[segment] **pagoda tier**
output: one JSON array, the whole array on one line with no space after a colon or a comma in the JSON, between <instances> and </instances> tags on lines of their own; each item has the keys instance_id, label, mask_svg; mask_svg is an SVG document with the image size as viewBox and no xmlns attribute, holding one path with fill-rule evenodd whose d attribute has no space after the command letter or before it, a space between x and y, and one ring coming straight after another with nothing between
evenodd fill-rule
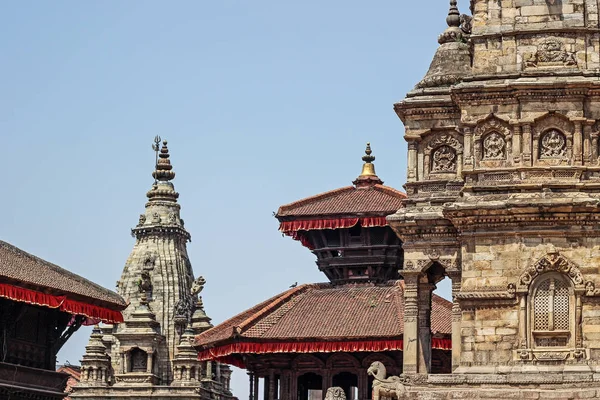
<instances>
[{"instance_id":1,"label":"pagoda tier","mask_svg":"<svg viewBox=\"0 0 600 400\"><path fill-rule=\"evenodd\" d=\"M317 256L317 264L331 282L337 284L351 282L383 282L399 278L398 272L403 262L402 242L387 224L386 216L392 214L402 207L405 194L383 184L375 172L370 146L368 143L362 173L350 186L344 187L281 206L276 216L280 222L280 231L300 241Z\"/></svg>"}]
</instances>

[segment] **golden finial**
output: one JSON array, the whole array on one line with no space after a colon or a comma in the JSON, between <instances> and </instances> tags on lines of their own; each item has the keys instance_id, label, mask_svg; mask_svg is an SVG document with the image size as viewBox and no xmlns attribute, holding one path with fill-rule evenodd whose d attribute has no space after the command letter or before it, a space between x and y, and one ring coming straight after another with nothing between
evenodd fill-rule
<instances>
[{"instance_id":1,"label":"golden finial","mask_svg":"<svg viewBox=\"0 0 600 400\"><path fill-rule=\"evenodd\" d=\"M365 155L361 158L364 162L361 173L357 179L353 182L356 187L363 188L369 187L376 184L383 184L383 183L376 174L374 165L372 162L376 159L372 154L370 143L367 143L365 151Z\"/></svg>"},{"instance_id":2,"label":"golden finial","mask_svg":"<svg viewBox=\"0 0 600 400\"><path fill-rule=\"evenodd\" d=\"M365 156L362 157L362 159L365 163L363 164L361 176L376 176L374 165L372 163L375 159L375 157L371 155L373 153L372 152L369 141L366 146L365 152Z\"/></svg>"}]
</instances>

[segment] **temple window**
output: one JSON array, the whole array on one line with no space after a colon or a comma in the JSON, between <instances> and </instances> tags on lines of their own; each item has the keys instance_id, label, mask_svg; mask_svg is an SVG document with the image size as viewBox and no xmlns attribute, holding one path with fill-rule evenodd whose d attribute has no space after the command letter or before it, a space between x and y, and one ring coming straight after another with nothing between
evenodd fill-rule
<instances>
[{"instance_id":1,"label":"temple window","mask_svg":"<svg viewBox=\"0 0 600 400\"><path fill-rule=\"evenodd\" d=\"M443 145L438 147L432 152L431 161L431 173L443 173L456 172L457 166L457 155L455 150L451 147L447 145Z\"/></svg>"},{"instance_id":2,"label":"temple window","mask_svg":"<svg viewBox=\"0 0 600 400\"><path fill-rule=\"evenodd\" d=\"M567 151L567 141L565 135L557 129L551 129L546 131L541 135L539 143L539 159L548 159L565 158Z\"/></svg>"},{"instance_id":3,"label":"temple window","mask_svg":"<svg viewBox=\"0 0 600 400\"><path fill-rule=\"evenodd\" d=\"M571 336L572 325L571 321L573 314L573 292L571 283L560 274L552 273L548 273L539 277L537 284L533 285L531 301L532 318L531 316L533 340L536 347L568 347Z\"/></svg>"},{"instance_id":4,"label":"temple window","mask_svg":"<svg viewBox=\"0 0 600 400\"><path fill-rule=\"evenodd\" d=\"M130 359L129 372L147 372L147 365L148 357L146 352L138 348L135 348L130 351Z\"/></svg>"}]
</instances>

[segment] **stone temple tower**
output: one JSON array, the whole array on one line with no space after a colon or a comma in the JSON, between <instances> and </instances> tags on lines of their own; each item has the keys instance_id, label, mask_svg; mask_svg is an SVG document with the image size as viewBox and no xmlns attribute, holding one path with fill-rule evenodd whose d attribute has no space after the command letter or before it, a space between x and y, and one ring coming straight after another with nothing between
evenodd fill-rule
<instances>
[{"instance_id":1,"label":"stone temple tower","mask_svg":"<svg viewBox=\"0 0 600 400\"><path fill-rule=\"evenodd\" d=\"M387 219L403 241L405 290L404 347L405 398L540 398L600 398L600 143L600 24L597 0L470 0L471 17L459 13L456 0L451 0L446 30L439 38L440 45L426 75L395 109L405 128L408 151L407 197L405 207ZM433 287L444 275L452 279L453 309L452 357L453 375L431 375L431 346L426 319L419 317L428 310Z\"/></svg>"},{"instance_id":2,"label":"stone temple tower","mask_svg":"<svg viewBox=\"0 0 600 400\"><path fill-rule=\"evenodd\" d=\"M130 303L124 313L124 322L117 325L104 325L94 330L82 362L82 369L106 371L107 359L110 363L109 374L87 374L95 379L83 379L73 393L72 398L112 399L133 396L137 399L154 398L158 395L181 399L233 398L229 389L230 369L224 365L198 361L191 343L194 336L211 327L210 320L205 313L200 295L206 281L201 276L195 279L185 245L190 239L180 215L180 206L177 202L179 195L175 190L172 181L175 176L166 142L157 137L154 145L157 156L156 168L152 174L155 181L147 194L148 200L145 209L132 233L136 241L118 282L118 293Z\"/></svg>"}]
</instances>

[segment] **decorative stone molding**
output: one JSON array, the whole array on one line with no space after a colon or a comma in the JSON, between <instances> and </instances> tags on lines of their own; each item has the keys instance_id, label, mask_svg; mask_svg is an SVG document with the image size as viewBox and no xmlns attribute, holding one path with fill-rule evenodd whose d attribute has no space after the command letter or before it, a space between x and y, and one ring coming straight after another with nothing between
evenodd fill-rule
<instances>
[{"instance_id":1,"label":"decorative stone molding","mask_svg":"<svg viewBox=\"0 0 600 400\"><path fill-rule=\"evenodd\" d=\"M553 250L539 260L532 266L526 269L519 277L517 291L520 292L527 292L532 281L538 276L546 272L550 272L555 271L563 274L570 278L576 288L585 289L583 275L577 266L557 251Z\"/></svg>"}]
</instances>

